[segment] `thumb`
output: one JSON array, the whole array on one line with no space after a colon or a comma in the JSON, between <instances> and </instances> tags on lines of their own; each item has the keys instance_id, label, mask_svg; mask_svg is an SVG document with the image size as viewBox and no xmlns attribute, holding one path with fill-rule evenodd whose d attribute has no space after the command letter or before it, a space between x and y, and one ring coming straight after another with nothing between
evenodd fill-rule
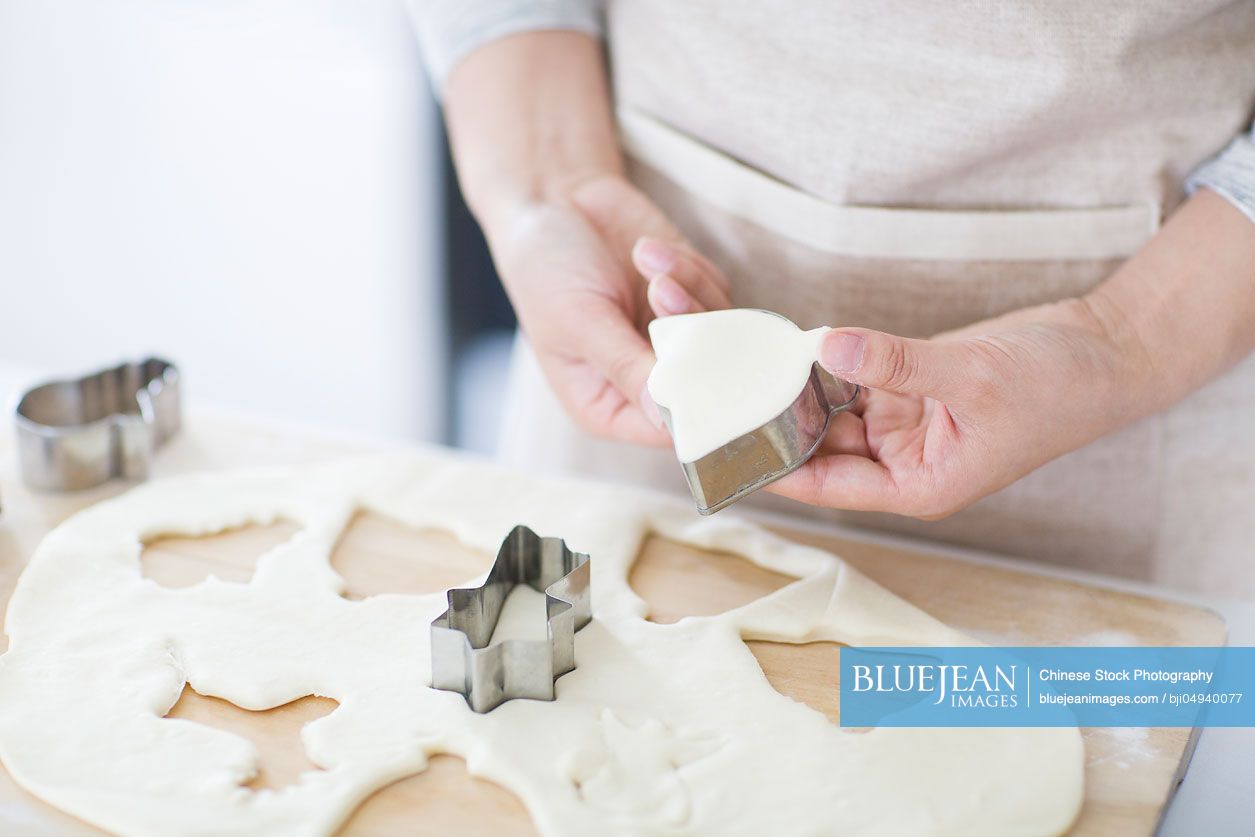
<instances>
[{"instance_id":1,"label":"thumb","mask_svg":"<svg viewBox=\"0 0 1255 837\"><path fill-rule=\"evenodd\" d=\"M839 378L871 388L906 394L942 397L955 393L965 373L966 346L960 341L935 341L905 338L866 329L843 328L829 331L821 342L818 360L824 368Z\"/></svg>"}]
</instances>

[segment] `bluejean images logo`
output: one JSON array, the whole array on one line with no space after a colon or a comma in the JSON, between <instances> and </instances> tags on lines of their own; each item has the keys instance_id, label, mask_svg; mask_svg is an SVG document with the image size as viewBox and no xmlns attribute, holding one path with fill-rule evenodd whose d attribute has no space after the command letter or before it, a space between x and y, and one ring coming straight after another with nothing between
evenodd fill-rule
<instances>
[{"instance_id":1,"label":"bluejean images logo","mask_svg":"<svg viewBox=\"0 0 1255 837\"><path fill-rule=\"evenodd\" d=\"M950 665L943 663L895 663L889 664L852 664L854 680L852 687L853 692L917 692L932 699L934 705L946 704L956 708L1017 708L1020 699L1017 693L1017 675L1024 676L1015 663L1007 664Z\"/></svg>"},{"instance_id":2,"label":"bluejean images logo","mask_svg":"<svg viewBox=\"0 0 1255 837\"><path fill-rule=\"evenodd\" d=\"M840 719L842 726L1139 726L1154 727L1255 726L1255 647L1033 647L861 648L849 647L841 649L840 678Z\"/></svg>"}]
</instances>

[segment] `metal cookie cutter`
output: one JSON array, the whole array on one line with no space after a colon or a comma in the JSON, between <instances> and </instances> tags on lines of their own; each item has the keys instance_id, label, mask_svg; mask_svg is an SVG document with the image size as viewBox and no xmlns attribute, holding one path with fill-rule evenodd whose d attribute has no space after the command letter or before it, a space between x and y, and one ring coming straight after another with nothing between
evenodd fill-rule
<instances>
[{"instance_id":1,"label":"metal cookie cutter","mask_svg":"<svg viewBox=\"0 0 1255 837\"><path fill-rule=\"evenodd\" d=\"M789 407L766 424L737 438L695 461L681 463L687 482L700 514L709 515L799 468L811 457L823 439L832 416L850 408L858 398L860 386L836 378L815 362L805 387ZM668 409L659 406L660 413L670 429L672 420Z\"/></svg>"},{"instance_id":2,"label":"metal cookie cutter","mask_svg":"<svg viewBox=\"0 0 1255 837\"><path fill-rule=\"evenodd\" d=\"M148 475L154 450L176 433L180 425L179 372L173 364L158 358L151 358L102 370L75 380L52 381L30 390L19 401L15 410L20 465L25 482L37 489L70 490L87 488L117 477L144 479Z\"/></svg>"},{"instance_id":3,"label":"metal cookie cutter","mask_svg":"<svg viewBox=\"0 0 1255 837\"><path fill-rule=\"evenodd\" d=\"M431 624L431 659L433 688L461 692L474 712L488 712L507 700L518 698L554 700L554 681L575 668L574 634L591 620L590 556L569 550L561 538L539 536L527 526L516 526L504 539L491 571L481 587L447 591L448 609ZM547 641L508 640L487 648L510 590L517 584L525 584L546 595Z\"/></svg>"}]
</instances>

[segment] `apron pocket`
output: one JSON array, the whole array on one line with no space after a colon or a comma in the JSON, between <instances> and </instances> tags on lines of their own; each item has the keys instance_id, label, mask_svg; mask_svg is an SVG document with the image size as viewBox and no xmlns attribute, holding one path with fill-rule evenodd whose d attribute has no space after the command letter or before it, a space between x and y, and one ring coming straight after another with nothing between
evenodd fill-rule
<instances>
[{"instance_id":1,"label":"apron pocket","mask_svg":"<svg viewBox=\"0 0 1255 837\"><path fill-rule=\"evenodd\" d=\"M857 258L932 261L1077 261L1125 258L1140 249L1159 228L1159 207L1153 203L1086 209L987 211L920 210L834 204L775 179L713 149L635 109L621 108L618 113L621 141L626 154L652 168L713 207L820 252Z\"/></svg>"}]
</instances>

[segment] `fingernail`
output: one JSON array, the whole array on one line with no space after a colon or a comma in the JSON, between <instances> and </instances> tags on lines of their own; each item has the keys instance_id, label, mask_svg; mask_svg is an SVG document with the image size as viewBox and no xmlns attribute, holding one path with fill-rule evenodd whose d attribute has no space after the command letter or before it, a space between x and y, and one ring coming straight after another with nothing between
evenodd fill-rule
<instances>
[{"instance_id":1,"label":"fingernail","mask_svg":"<svg viewBox=\"0 0 1255 837\"><path fill-rule=\"evenodd\" d=\"M650 238L640 238L635 246L633 256L634 262L638 268L647 278L670 271L675 266L677 259L676 253L672 247L659 240Z\"/></svg>"},{"instance_id":2,"label":"fingernail","mask_svg":"<svg viewBox=\"0 0 1255 837\"><path fill-rule=\"evenodd\" d=\"M693 302L689 294L674 279L666 275L659 275L652 280L650 284L653 300L665 313L674 315L687 313L693 309Z\"/></svg>"},{"instance_id":3,"label":"fingernail","mask_svg":"<svg viewBox=\"0 0 1255 837\"><path fill-rule=\"evenodd\" d=\"M650 422L657 428L661 429L664 425L662 417L657 405L650 394L647 386L642 389L639 399L643 413Z\"/></svg>"},{"instance_id":4,"label":"fingernail","mask_svg":"<svg viewBox=\"0 0 1255 837\"><path fill-rule=\"evenodd\" d=\"M822 366L831 372L839 374L847 374L857 372L862 363L865 347L865 340L861 335L839 332L830 332L822 342L819 359Z\"/></svg>"}]
</instances>

